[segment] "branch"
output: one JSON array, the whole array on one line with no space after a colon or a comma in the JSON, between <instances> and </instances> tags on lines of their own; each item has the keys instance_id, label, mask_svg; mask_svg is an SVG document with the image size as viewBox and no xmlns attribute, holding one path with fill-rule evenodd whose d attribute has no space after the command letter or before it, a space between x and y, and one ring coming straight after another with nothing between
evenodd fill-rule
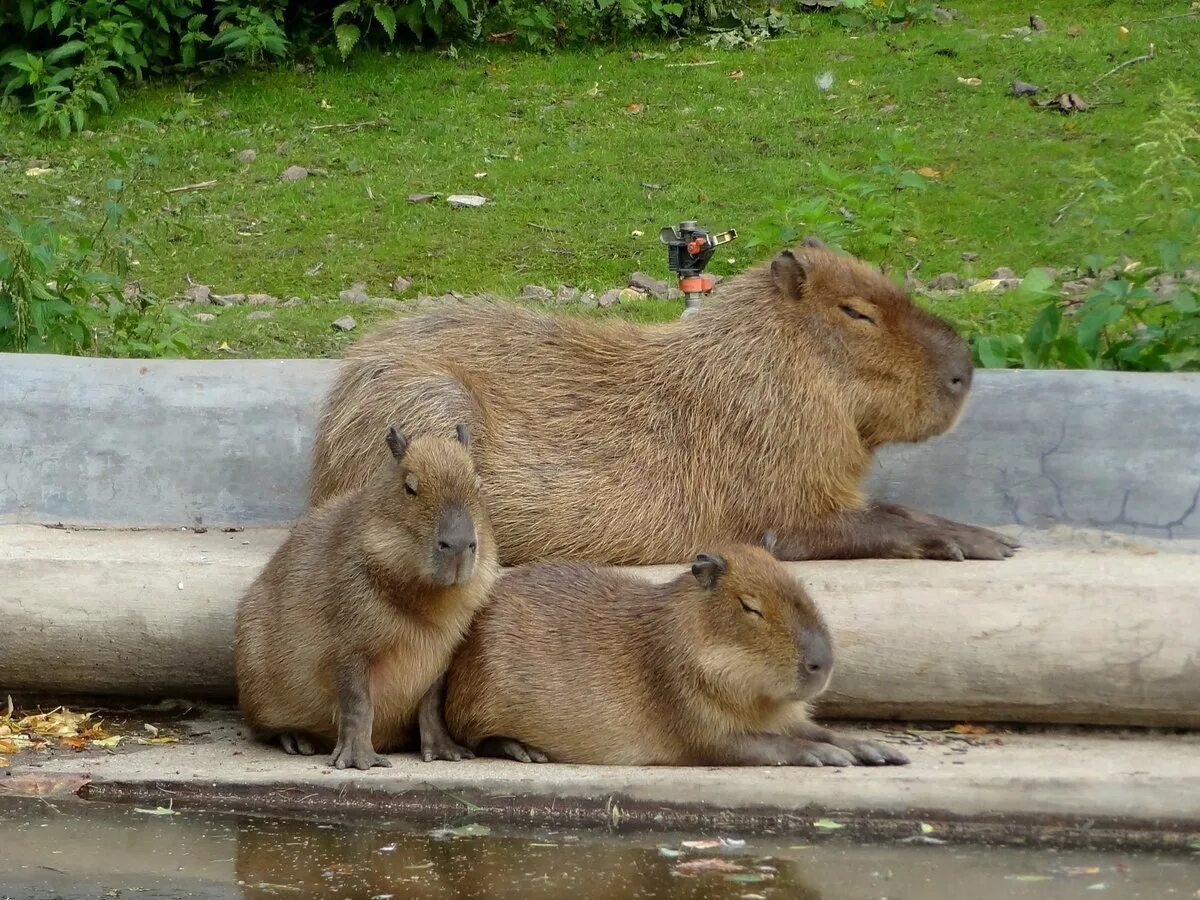
<instances>
[{"instance_id":1,"label":"branch","mask_svg":"<svg viewBox=\"0 0 1200 900\"><path fill-rule=\"evenodd\" d=\"M1123 62L1094 80L1093 86L1098 85L1100 81L1126 67L1136 63L1154 58L1154 44L1150 43L1148 53Z\"/></svg>"}]
</instances>

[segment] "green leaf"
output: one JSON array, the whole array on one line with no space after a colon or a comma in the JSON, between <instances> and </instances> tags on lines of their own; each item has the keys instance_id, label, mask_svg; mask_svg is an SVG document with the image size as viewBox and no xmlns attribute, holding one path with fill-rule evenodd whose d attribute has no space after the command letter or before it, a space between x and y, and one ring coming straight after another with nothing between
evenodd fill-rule
<instances>
[{"instance_id":1,"label":"green leaf","mask_svg":"<svg viewBox=\"0 0 1200 900\"><path fill-rule=\"evenodd\" d=\"M1100 335L1104 329L1120 320L1125 313L1125 307L1118 302L1095 309L1084 316L1075 329L1075 335L1080 345L1090 354L1096 355Z\"/></svg>"},{"instance_id":2,"label":"green leaf","mask_svg":"<svg viewBox=\"0 0 1200 900\"><path fill-rule=\"evenodd\" d=\"M111 191L118 192L123 190L124 184L122 180L118 178L111 178L106 181L105 186L107 190Z\"/></svg>"},{"instance_id":3,"label":"green leaf","mask_svg":"<svg viewBox=\"0 0 1200 900\"><path fill-rule=\"evenodd\" d=\"M1200 348L1194 348L1175 353L1165 354L1163 358L1172 371L1200 368ZM1192 848L1200 851L1200 842L1193 842Z\"/></svg>"},{"instance_id":4,"label":"green leaf","mask_svg":"<svg viewBox=\"0 0 1200 900\"><path fill-rule=\"evenodd\" d=\"M980 337L976 342L976 350L980 363L986 368L1006 368L1008 363L1007 343L1004 338L997 336Z\"/></svg>"},{"instance_id":5,"label":"green leaf","mask_svg":"<svg viewBox=\"0 0 1200 900\"><path fill-rule=\"evenodd\" d=\"M457 12L465 20L470 20L470 12L467 0L451 0L452 4Z\"/></svg>"},{"instance_id":6,"label":"green leaf","mask_svg":"<svg viewBox=\"0 0 1200 900\"><path fill-rule=\"evenodd\" d=\"M335 31L337 46L343 60L347 59L357 43L361 34L359 27L352 24L338 25Z\"/></svg>"},{"instance_id":7,"label":"green leaf","mask_svg":"<svg viewBox=\"0 0 1200 900\"><path fill-rule=\"evenodd\" d=\"M1058 359L1066 368L1075 369L1087 369L1096 367L1092 358L1073 335L1065 335L1058 338L1054 344L1054 351Z\"/></svg>"},{"instance_id":8,"label":"green leaf","mask_svg":"<svg viewBox=\"0 0 1200 900\"><path fill-rule=\"evenodd\" d=\"M915 171L906 171L900 176L899 183L902 188L914 189L920 191L926 190L927 186L926 179Z\"/></svg>"},{"instance_id":9,"label":"green leaf","mask_svg":"<svg viewBox=\"0 0 1200 900\"><path fill-rule=\"evenodd\" d=\"M828 818L823 818L812 822L814 827L825 830L836 830L845 828L846 826L842 823L837 822Z\"/></svg>"},{"instance_id":10,"label":"green leaf","mask_svg":"<svg viewBox=\"0 0 1200 900\"><path fill-rule=\"evenodd\" d=\"M1051 347L1058 334L1061 321L1061 312L1057 303L1052 303L1045 307L1035 320L1024 341L1024 347L1044 363Z\"/></svg>"},{"instance_id":11,"label":"green leaf","mask_svg":"<svg viewBox=\"0 0 1200 900\"><path fill-rule=\"evenodd\" d=\"M389 40L394 40L397 24L395 12L392 8L380 3L376 3L373 8L374 17L379 23L387 34Z\"/></svg>"},{"instance_id":12,"label":"green leaf","mask_svg":"<svg viewBox=\"0 0 1200 900\"><path fill-rule=\"evenodd\" d=\"M54 49L45 56L45 62L48 64L55 64L80 53L86 49L87 45L84 41L78 40L70 41Z\"/></svg>"}]
</instances>

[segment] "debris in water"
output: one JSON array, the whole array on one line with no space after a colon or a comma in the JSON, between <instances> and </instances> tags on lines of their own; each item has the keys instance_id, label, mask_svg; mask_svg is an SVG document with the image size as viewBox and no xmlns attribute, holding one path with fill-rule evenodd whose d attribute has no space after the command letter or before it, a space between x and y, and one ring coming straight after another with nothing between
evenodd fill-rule
<instances>
[{"instance_id":1,"label":"debris in water","mask_svg":"<svg viewBox=\"0 0 1200 900\"><path fill-rule=\"evenodd\" d=\"M813 826L820 829L831 830L837 830L847 827L843 824L827 818L823 818L812 822Z\"/></svg>"},{"instance_id":2,"label":"debris in water","mask_svg":"<svg viewBox=\"0 0 1200 900\"><path fill-rule=\"evenodd\" d=\"M733 874L746 872L745 867L725 859L717 857L712 857L686 861L676 866L672 874L685 877L693 875L713 873L722 874Z\"/></svg>"},{"instance_id":3,"label":"debris in water","mask_svg":"<svg viewBox=\"0 0 1200 900\"><path fill-rule=\"evenodd\" d=\"M148 815L163 816L177 815L181 814L172 809L173 801L171 801L171 805L164 807L158 806L152 809L135 807L134 812Z\"/></svg>"},{"instance_id":4,"label":"debris in water","mask_svg":"<svg viewBox=\"0 0 1200 900\"><path fill-rule=\"evenodd\" d=\"M469 824L457 827L446 827L435 829L430 832L430 836L436 839L442 839L460 837L472 837L485 836L490 834L491 830L489 826L476 824Z\"/></svg>"}]
</instances>

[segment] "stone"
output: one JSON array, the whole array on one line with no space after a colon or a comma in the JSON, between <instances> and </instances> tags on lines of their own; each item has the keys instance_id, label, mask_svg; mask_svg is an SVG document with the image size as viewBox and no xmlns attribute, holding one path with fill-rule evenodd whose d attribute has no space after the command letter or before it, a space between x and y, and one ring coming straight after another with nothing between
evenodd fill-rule
<instances>
[{"instance_id":1,"label":"stone","mask_svg":"<svg viewBox=\"0 0 1200 900\"><path fill-rule=\"evenodd\" d=\"M1018 277L1015 271L1008 267L1000 267L995 269L989 277L993 279L1001 280L1017 278Z\"/></svg>"},{"instance_id":2,"label":"stone","mask_svg":"<svg viewBox=\"0 0 1200 900\"><path fill-rule=\"evenodd\" d=\"M1047 25L1040 15L1031 14L1029 18L1029 24L1031 29L1035 32L1045 32L1049 30Z\"/></svg>"},{"instance_id":3,"label":"stone","mask_svg":"<svg viewBox=\"0 0 1200 900\"><path fill-rule=\"evenodd\" d=\"M209 313L197 313L192 316L195 320L203 323L210 322L216 319L216 315Z\"/></svg>"},{"instance_id":4,"label":"stone","mask_svg":"<svg viewBox=\"0 0 1200 900\"><path fill-rule=\"evenodd\" d=\"M195 303L203 303L214 302L212 292L210 287L206 285L197 283L193 283L188 286L183 295L188 302Z\"/></svg>"},{"instance_id":5,"label":"stone","mask_svg":"<svg viewBox=\"0 0 1200 900\"><path fill-rule=\"evenodd\" d=\"M246 149L237 154L236 161L242 164L250 164L256 161L257 157L257 152L253 149Z\"/></svg>"},{"instance_id":6,"label":"stone","mask_svg":"<svg viewBox=\"0 0 1200 900\"><path fill-rule=\"evenodd\" d=\"M279 177L283 182L293 182L305 179L309 176L309 172L306 168L297 165L293 165L284 170Z\"/></svg>"},{"instance_id":7,"label":"stone","mask_svg":"<svg viewBox=\"0 0 1200 900\"><path fill-rule=\"evenodd\" d=\"M657 299L667 299L669 295L670 285L666 282L641 272L634 272L629 279L629 285Z\"/></svg>"},{"instance_id":8,"label":"stone","mask_svg":"<svg viewBox=\"0 0 1200 900\"><path fill-rule=\"evenodd\" d=\"M370 299L367 293L365 282L355 282L350 288L339 292L338 298L341 302L361 304L367 303Z\"/></svg>"},{"instance_id":9,"label":"stone","mask_svg":"<svg viewBox=\"0 0 1200 900\"><path fill-rule=\"evenodd\" d=\"M599 304L598 297L594 291L588 290L583 293L579 300L580 305L585 308L596 308Z\"/></svg>"},{"instance_id":10,"label":"stone","mask_svg":"<svg viewBox=\"0 0 1200 900\"><path fill-rule=\"evenodd\" d=\"M269 294L263 293L251 293L246 296L245 302L250 305L255 306L272 306L279 303L279 299Z\"/></svg>"},{"instance_id":11,"label":"stone","mask_svg":"<svg viewBox=\"0 0 1200 900\"><path fill-rule=\"evenodd\" d=\"M394 293L401 294L405 292L411 288L413 282L409 279L402 276L397 276L390 285L391 289Z\"/></svg>"},{"instance_id":12,"label":"stone","mask_svg":"<svg viewBox=\"0 0 1200 900\"><path fill-rule=\"evenodd\" d=\"M246 319L249 320L269 320L275 318L275 313L267 310L256 310L247 314Z\"/></svg>"},{"instance_id":13,"label":"stone","mask_svg":"<svg viewBox=\"0 0 1200 900\"><path fill-rule=\"evenodd\" d=\"M1023 82L1019 80L1014 80L1012 84L1012 94L1015 96L1031 96L1037 94L1040 90L1039 86L1031 83Z\"/></svg>"},{"instance_id":14,"label":"stone","mask_svg":"<svg viewBox=\"0 0 1200 900\"><path fill-rule=\"evenodd\" d=\"M938 275L929 281L928 285L930 289L937 290L960 290L963 286L960 278L956 273L947 272Z\"/></svg>"},{"instance_id":15,"label":"stone","mask_svg":"<svg viewBox=\"0 0 1200 900\"><path fill-rule=\"evenodd\" d=\"M226 307L240 304L245 302L247 295L240 293L232 293L234 294L222 295L212 294L210 298L211 303L218 306Z\"/></svg>"},{"instance_id":16,"label":"stone","mask_svg":"<svg viewBox=\"0 0 1200 900\"><path fill-rule=\"evenodd\" d=\"M577 288L571 285L560 285L554 297L555 301L559 303L573 303L577 301L581 298L581 291Z\"/></svg>"},{"instance_id":17,"label":"stone","mask_svg":"<svg viewBox=\"0 0 1200 900\"><path fill-rule=\"evenodd\" d=\"M626 303L647 299L648 294L635 288L630 287L620 290L619 295L619 302Z\"/></svg>"},{"instance_id":18,"label":"stone","mask_svg":"<svg viewBox=\"0 0 1200 900\"><path fill-rule=\"evenodd\" d=\"M346 315L335 320L331 323L331 327L336 330L342 332L348 332L354 329L357 325L356 321L352 316Z\"/></svg>"},{"instance_id":19,"label":"stone","mask_svg":"<svg viewBox=\"0 0 1200 900\"><path fill-rule=\"evenodd\" d=\"M414 204L428 203L438 198L440 195L436 193L413 193L407 198L409 203Z\"/></svg>"},{"instance_id":20,"label":"stone","mask_svg":"<svg viewBox=\"0 0 1200 900\"><path fill-rule=\"evenodd\" d=\"M670 287L668 291L667 299L672 300L676 300L683 299L685 295L683 291L676 287Z\"/></svg>"},{"instance_id":21,"label":"stone","mask_svg":"<svg viewBox=\"0 0 1200 900\"><path fill-rule=\"evenodd\" d=\"M601 294L597 300L598 307L610 307L620 302L622 289L611 289Z\"/></svg>"},{"instance_id":22,"label":"stone","mask_svg":"<svg viewBox=\"0 0 1200 900\"><path fill-rule=\"evenodd\" d=\"M546 287L532 284L527 284L522 288L519 297L524 300L528 300L540 302L549 302L554 300L554 293Z\"/></svg>"},{"instance_id":23,"label":"stone","mask_svg":"<svg viewBox=\"0 0 1200 900\"><path fill-rule=\"evenodd\" d=\"M960 254L963 261L969 262L973 262L979 260L979 254L975 252L967 251Z\"/></svg>"},{"instance_id":24,"label":"stone","mask_svg":"<svg viewBox=\"0 0 1200 900\"><path fill-rule=\"evenodd\" d=\"M453 208L472 208L481 207L485 205L489 202L487 198L479 195L452 195L447 198L448 204Z\"/></svg>"}]
</instances>

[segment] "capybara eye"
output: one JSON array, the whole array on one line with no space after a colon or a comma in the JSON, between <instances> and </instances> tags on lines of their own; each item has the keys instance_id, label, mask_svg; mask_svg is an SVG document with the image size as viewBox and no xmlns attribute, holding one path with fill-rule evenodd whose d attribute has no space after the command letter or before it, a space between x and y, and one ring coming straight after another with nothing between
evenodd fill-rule
<instances>
[{"instance_id":1,"label":"capybara eye","mask_svg":"<svg viewBox=\"0 0 1200 900\"><path fill-rule=\"evenodd\" d=\"M404 489L409 495L414 496L417 494L417 486L418 484L415 475L409 474L404 481Z\"/></svg>"},{"instance_id":2,"label":"capybara eye","mask_svg":"<svg viewBox=\"0 0 1200 900\"><path fill-rule=\"evenodd\" d=\"M743 599L738 599L744 611L763 619L763 615L761 611L748 603Z\"/></svg>"},{"instance_id":3,"label":"capybara eye","mask_svg":"<svg viewBox=\"0 0 1200 900\"><path fill-rule=\"evenodd\" d=\"M864 320L873 325L876 323L873 318L848 305L843 304L839 307L846 315L853 319L860 320Z\"/></svg>"}]
</instances>

